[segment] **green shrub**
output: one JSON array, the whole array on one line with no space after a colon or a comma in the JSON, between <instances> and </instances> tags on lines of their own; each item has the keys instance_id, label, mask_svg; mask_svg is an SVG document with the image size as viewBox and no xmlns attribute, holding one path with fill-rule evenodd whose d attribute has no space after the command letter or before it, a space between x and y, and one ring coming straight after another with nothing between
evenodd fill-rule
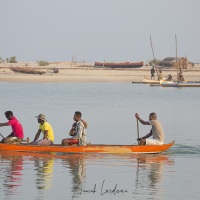
<instances>
[{"instance_id":1,"label":"green shrub","mask_svg":"<svg viewBox=\"0 0 200 200\"><path fill-rule=\"evenodd\" d=\"M14 56L13 56L9 58L6 58L6 62L9 63L17 63L16 57Z\"/></svg>"},{"instance_id":2,"label":"green shrub","mask_svg":"<svg viewBox=\"0 0 200 200\"><path fill-rule=\"evenodd\" d=\"M160 62L161 61L157 59L153 60L155 59L151 60L150 59L149 64L151 65L155 64L153 65L159 65Z\"/></svg>"},{"instance_id":3,"label":"green shrub","mask_svg":"<svg viewBox=\"0 0 200 200\"><path fill-rule=\"evenodd\" d=\"M38 62L38 66L45 66L49 65L49 62L41 60L41 61Z\"/></svg>"}]
</instances>

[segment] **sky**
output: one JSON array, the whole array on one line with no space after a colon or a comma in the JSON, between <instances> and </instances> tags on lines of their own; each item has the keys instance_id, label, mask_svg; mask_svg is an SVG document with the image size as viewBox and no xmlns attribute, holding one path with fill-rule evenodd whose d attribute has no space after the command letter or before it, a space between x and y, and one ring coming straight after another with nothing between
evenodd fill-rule
<instances>
[{"instance_id":1,"label":"sky","mask_svg":"<svg viewBox=\"0 0 200 200\"><path fill-rule=\"evenodd\" d=\"M43 60L51 62L66 61L71 61L72 57L78 62L84 61L90 63L97 61L101 62L105 61L110 62L122 62L126 61L133 62L143 61L145 63L153 59L153 57L150 40L151 35L155 58L161 60L167 57L176 57L176 49L175 34L177 37L177 53L178 57L186 57L191 61L195 63L200 63L200 0L97 0L14 0L0 0L0 57L4 59L16 56L17 61L26 62L33 62Z\"/></svg>"}]
</instances>

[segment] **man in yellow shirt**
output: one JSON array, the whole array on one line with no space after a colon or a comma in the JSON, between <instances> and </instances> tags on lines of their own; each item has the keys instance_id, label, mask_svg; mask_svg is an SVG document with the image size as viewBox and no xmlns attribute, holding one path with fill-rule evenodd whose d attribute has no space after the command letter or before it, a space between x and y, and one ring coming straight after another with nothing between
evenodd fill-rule
<instances>
[{"instance_id":1,"label":"man in yellow shirt","mask_svg":"<svg viewBox=\"0 0 200 200\"><path fill-rule=\"evenodd\" d=\"M39 127L38 132L37 132L33 141L32 144L41 145L52 145L54 141L54 134L53 130L51 126L47 121L45 117L45 115L41 114L35 117L38 119L38 123L40 124ZM39 140L38 139L40 135L41 131L43 134L43 139Z\"/></svg>"}]
</instances>

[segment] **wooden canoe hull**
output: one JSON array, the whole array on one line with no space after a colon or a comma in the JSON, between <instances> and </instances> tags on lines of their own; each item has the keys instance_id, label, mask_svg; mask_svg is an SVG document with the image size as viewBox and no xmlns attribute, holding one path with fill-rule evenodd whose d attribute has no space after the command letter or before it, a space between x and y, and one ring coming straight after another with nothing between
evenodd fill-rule
<instances>
[{"instance_id":1,"label":"wooden canoe hull","mask_svg":"<svg viewBox=\"0 0 200 200\"><path fill-rule=\"evenodd\" d=\"M164 151L168 149L175 144L175 141L171 142L172 143L161 145L111 145L98 145L78 146L64 146L60 145L42 146L38 145L20 144L5 144L1 143L0 146L0 151L15 151L34 152L52 152L73 153L110 153L115 154L113 153L120 154L125 154L136 153L134 154L143 153L159 153Z\"/></svg>"},{"instance_id":2,"label":"wooden canoe hull","mask_svg":"<svg viewBox=\"0 0 200 200\"><path fill-rule=\"evenodd\" d=\"M166 81L160 81L160 85L163 87L200 87L200 83L198 82L187 81L181 82Z\"/></svg>"},{"instance_id":3,"label":"wooden canoe hull","mask_svg":"<svg viewBox=\"0 0 200 200\"><path fill-rule=\"evenodd\" d=\"M38 70L26 67L10 67L10 70L17 73L33 74L39 74L40 75L45 74L45 71Z\"/></svg>"},{"instance_id":4,"label":"wooden canoe hull","mask_svg":"<svg viewBox=\"0 0 200 200\"><path fill-rule=\"evenodd\" d=\"M144 63L142 62L137 62L133 63L129 62L119 63L103 62L95 62L94 66L97 67L102 67L117 68L138 68L142 67Z\"/></svg>"},{"instance_id":5,"label":"wooden canoe hull","mask_svg":"<svg viewBox=\"0 0 200 200\"><path fill-rule=\"evenodd\" d=\"M143 78L143 83L146 84L158 84L159 86L160 82L159 80L153 80L145 78L144 80Z\"/></svg>"}]
</instances>

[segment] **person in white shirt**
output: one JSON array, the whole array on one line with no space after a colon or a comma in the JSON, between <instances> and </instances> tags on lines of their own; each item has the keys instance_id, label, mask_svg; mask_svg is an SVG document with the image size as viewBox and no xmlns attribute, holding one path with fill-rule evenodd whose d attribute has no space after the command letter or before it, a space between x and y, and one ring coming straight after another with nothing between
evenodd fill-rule
<instances>
[{"instance_id":1,"label":"person in white shirt","mask_svg":"<svg viewBox=\"0 0 200 200\"><path fill-rule=\"evenodd\" d=\"M76 111L73 118L75 122L72 126L71 131L70 129L69 135L73 137L69 138L67 138L62 140L61 144L63 145L70 146L74 145L85 146L86 144L86 133L87 123L83 120L81 119L82 115L80 111Z\"/></svg>"},{"instance_id":2,"label":"person in white shirt","mask_svg":"<svg viewBox=\"0 0 200 200\"><path fill-rule=\"evenodd\" d=\"M164 132L161 124L157 119L156 113L150 113L149 117L149 121L145 121L140 118L138 113L136 113L135 116L143 125L151 125L152 127L152 128L149 133L141 138L136 139L138 140L140 145L160 145L164 144ZM149 139L150 136L153 136L153 139Z\"/></svg>"}]
</instances>

